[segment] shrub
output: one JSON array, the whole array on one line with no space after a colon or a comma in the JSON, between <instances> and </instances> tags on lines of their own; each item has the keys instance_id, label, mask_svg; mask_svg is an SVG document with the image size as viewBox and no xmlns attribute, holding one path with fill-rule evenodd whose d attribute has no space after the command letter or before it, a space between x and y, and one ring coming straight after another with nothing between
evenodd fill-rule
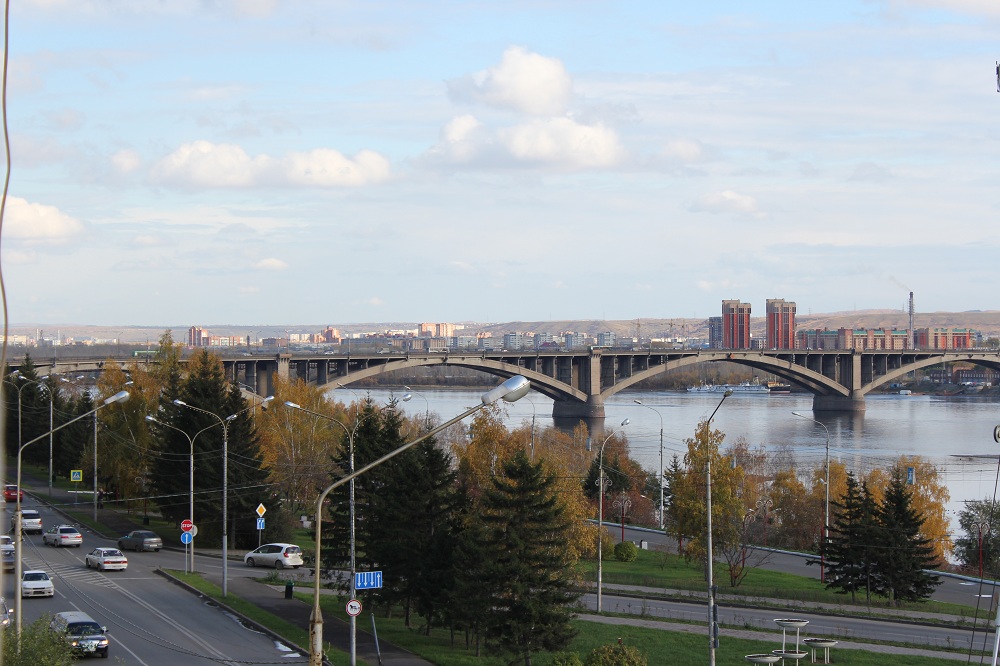
<instances>
[{"instance_id":1,"label":"shrub","mask_svg":"<svg viewBox=\"0 0 1000 666\"><path fill-rule=\"evenodd\" d=\"M620 644L600 646L589 653L584 663L585 666L647 666L647 659L637 648Z\"/></svg>"},{"instance_id":2,"label":"shrub","mask_svg":"<svg viewBox=\"0 0 1000 666\"><path fill-rule=\"evenodd\" d=\"M615 557L618 561L625 562L632 562L636 560L638 555L638 548L633 542L625 541L615 545L614 550Z\"/></svg>"},{"instance_id":3,"label":"shrub","mask_svg":"<svg viewBox=\"0 0 1000 666\"><path fill-rule=\"evenodd\" d=\"M578 654L574 652L560 652L554 654L551 661L552 666L583 666L583 663Z\"/></svg>"}]
</instances>

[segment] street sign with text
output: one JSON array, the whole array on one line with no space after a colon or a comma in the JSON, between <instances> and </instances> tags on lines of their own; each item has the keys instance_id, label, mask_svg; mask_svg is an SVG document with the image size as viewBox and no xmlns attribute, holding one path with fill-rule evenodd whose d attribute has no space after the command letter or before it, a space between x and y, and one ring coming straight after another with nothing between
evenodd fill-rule
<instances>
[{"instance_id":1,"label":"street sign with text","mask_svg":"<svg viewBox=\"0 0 1000 666\"><path fill-rule=\"evenodd\" d=\"M183 519L180 525L182 532L190 532L194 526L193 521L189 519Z\"/></svg>"}]
</instances>

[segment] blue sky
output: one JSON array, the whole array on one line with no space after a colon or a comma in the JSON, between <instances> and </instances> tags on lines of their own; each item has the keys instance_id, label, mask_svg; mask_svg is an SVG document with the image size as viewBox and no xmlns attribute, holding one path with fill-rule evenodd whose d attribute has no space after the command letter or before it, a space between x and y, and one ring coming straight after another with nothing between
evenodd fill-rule
<instances>
[{"instance_id":1,"label":"blue sky","mask_svg":"<svg viewBox=\"0 0 1000 666\"><path fill-rule=\"evenodd\" d=\"M255 0L32 0L12 6L7 104L13 166L0 250L11 324L192 325L711 317L725 298L747 300L761 316L766 298L794 300L802 313L903 307L913 290L918 311L1000 310L995 291L1000 233L1000 102L995 73L1000 6L995 0L873 0L836 2L475 2Z\"/></svg>"}]
</instances>

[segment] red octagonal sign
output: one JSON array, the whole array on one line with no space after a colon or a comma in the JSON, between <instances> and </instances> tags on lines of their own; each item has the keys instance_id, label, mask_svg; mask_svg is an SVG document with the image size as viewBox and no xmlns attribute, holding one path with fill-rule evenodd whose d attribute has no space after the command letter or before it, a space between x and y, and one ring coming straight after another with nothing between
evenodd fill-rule
<instances>
[{"instance_id":1,"label":"red octagonal sign","mask_svg":"<svg viewBox=\"0 0 1000 666\"><path fill-rule=\"evenodd\" d=\"M180 527L183 532L187 532L191 531L194 525L191 519L185 519L181 521Z\"/></svg>"}]
</instances>

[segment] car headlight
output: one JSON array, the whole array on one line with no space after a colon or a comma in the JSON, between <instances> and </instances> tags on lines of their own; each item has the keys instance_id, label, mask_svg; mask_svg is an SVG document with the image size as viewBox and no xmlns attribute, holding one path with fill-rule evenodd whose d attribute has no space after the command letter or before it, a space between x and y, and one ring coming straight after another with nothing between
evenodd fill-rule
<instances>
[{"instance_id":1,"label":"car headlight","mask_svg":"<svg viewBox=\"0 0 1000 666\"><path fill-rule=\"evenodd\" d=\"M108 646L109 642L107 638L102 638L98 643L99 647L103 647Z\"/></svg>"},{"instance_id":2,"label":"car headlight","mask_svg":"<svg viewBox=\"0 0 1000 666\"><path fill-rule=\"evenodd\" d=\"M70 644L72 647L76 647L79 645L79 641L75 639L71 640Z\"/></svg>"}]
</instances>

